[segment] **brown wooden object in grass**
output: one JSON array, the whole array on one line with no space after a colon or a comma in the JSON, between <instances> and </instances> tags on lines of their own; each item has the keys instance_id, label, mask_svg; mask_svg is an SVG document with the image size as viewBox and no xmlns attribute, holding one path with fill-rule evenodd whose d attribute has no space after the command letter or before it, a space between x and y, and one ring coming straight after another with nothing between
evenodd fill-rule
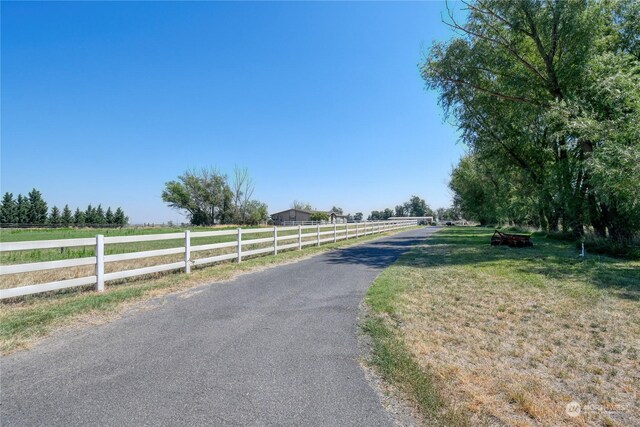
<instances>
[{"instance_id":1,"label":"brown wooden object in grass","mask_svg":"<svg viewBox=\"0 0 640 427\"><path fill-rule=\"evenodd\" d=\"M491 245L494 246L503 245L507 245L510 247L529 247L533 246L533 243L528 235L524 235L503 233L497 230L496 229L491 239Z\"/></svg>"}]
</instances>

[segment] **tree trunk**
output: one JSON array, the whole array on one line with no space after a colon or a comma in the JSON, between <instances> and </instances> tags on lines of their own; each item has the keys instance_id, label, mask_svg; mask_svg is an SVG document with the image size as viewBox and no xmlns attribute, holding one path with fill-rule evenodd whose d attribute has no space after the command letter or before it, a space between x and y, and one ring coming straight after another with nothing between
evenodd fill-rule
<instances>
[{"instance_id":1,"label":"tree trunk","mask_svg":"<svg viewBox=\"0 0 640 427\"><path fill-rule=\"evenodd\" d=\"M602 203L598 204L593 194L589 194L588 198L588 202L590 221L592 227L596 236L602 238L607 238L607 224L608 208L606 204Z\"/></svg>"}]
</instances>

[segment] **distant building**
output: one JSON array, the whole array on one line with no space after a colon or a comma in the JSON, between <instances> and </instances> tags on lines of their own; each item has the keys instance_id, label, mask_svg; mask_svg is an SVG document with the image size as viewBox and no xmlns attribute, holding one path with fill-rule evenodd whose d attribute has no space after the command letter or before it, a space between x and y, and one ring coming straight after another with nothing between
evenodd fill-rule
<instances>
[{"instance_id":1,"label":"distant building","mask_svg":"<svg viewBox=\"0 0 640 427\"><path fill-rule=\"evenodd\" d=\"M309 218L315 213L321 212L326 214L329 218L328 223L347 223L347 216L331 211L314 211L291 208L277 213L271 214L271 218L275 224L282 225L312 222L313 221Z\"/></svg>"},{"instance_id":2,"label":"distant building","mask_svg":"<svg viewBox=\"0 0 640 427\"><path fill-rule=\"evenodd\" d=\"M305 210L291 208L287 210L275 213L271 215L272 220L277 224L281 224L287 222L301 222L310 221L310 217L313 212Z\"/></svg>"},{"instance_id":3,"label":"distant building","mask_svg":"<svg viewBox=\"0 0 640 427\"><path fill-rule=\"evenodd\" d=\"M432 224L435 217L431 216L414 216L408 217L394 216L387 219L390 220L417 220L418 224Z\"/></svg>"},{"instance_id":4,"label":"distant building","mask_svg":"<svg viewBox=\"0 0 640 427\"><path fill-rule=\"evenodd\" d=\"M349 220L347 220L347 215L338 214L338 213L331 211L330 211L326 213L329 217L329 222L334 223L345 223Z\"/></svg>"}]
</instances>

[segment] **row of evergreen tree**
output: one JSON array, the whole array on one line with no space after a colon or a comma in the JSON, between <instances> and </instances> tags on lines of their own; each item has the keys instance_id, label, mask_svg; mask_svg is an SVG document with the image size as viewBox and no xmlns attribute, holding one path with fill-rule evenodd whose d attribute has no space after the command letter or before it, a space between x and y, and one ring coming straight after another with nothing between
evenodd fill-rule
<instances>
[{"instance_id":1,"label":"row of evergreen tree","mask_svg":"<svg viewBox=\"0 0 640 427\"><path fill-rule=\"evenodd\" d=\"M96 208L90 204L84 211L77 208L74 213L66 204L61 211L56 205L49 210L47 204L43 198L41 192L34 188L26 197L20 194L14 199L13 194L8 192L4 194L0 206L0 224L10 224L64 226L71 226L124 225L128 224L128 218L119 206L114 212L109 206L105 211L100 204Z\"/></svg>"}]
</instances>

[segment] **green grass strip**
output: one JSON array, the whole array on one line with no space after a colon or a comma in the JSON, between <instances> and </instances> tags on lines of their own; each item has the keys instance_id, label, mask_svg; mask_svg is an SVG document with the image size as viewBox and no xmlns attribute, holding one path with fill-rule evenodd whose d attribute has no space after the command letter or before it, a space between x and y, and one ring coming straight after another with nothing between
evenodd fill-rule
<instances>
[{"instance_id":1,"label":"green grass strip","mask_svg":"<svg viewBox=\"0 0 640 427\"><path fill-rule=\"evenodd\" d=\"M392 319L397 317L395 312L398 300L412 285L410 266L423 261L420 251L414 249L404 254L391 266L381 273L368 290L365 300L371 311L362 325L363 331L370 336L372 348L371 364L386 382L394 386L417 407L430 426L462 427L471 425L466 415L449 407L439 390L438 381L434 375L420 366L403 341L400 331L392 325Z\"/></svg>"}]
</instances>

